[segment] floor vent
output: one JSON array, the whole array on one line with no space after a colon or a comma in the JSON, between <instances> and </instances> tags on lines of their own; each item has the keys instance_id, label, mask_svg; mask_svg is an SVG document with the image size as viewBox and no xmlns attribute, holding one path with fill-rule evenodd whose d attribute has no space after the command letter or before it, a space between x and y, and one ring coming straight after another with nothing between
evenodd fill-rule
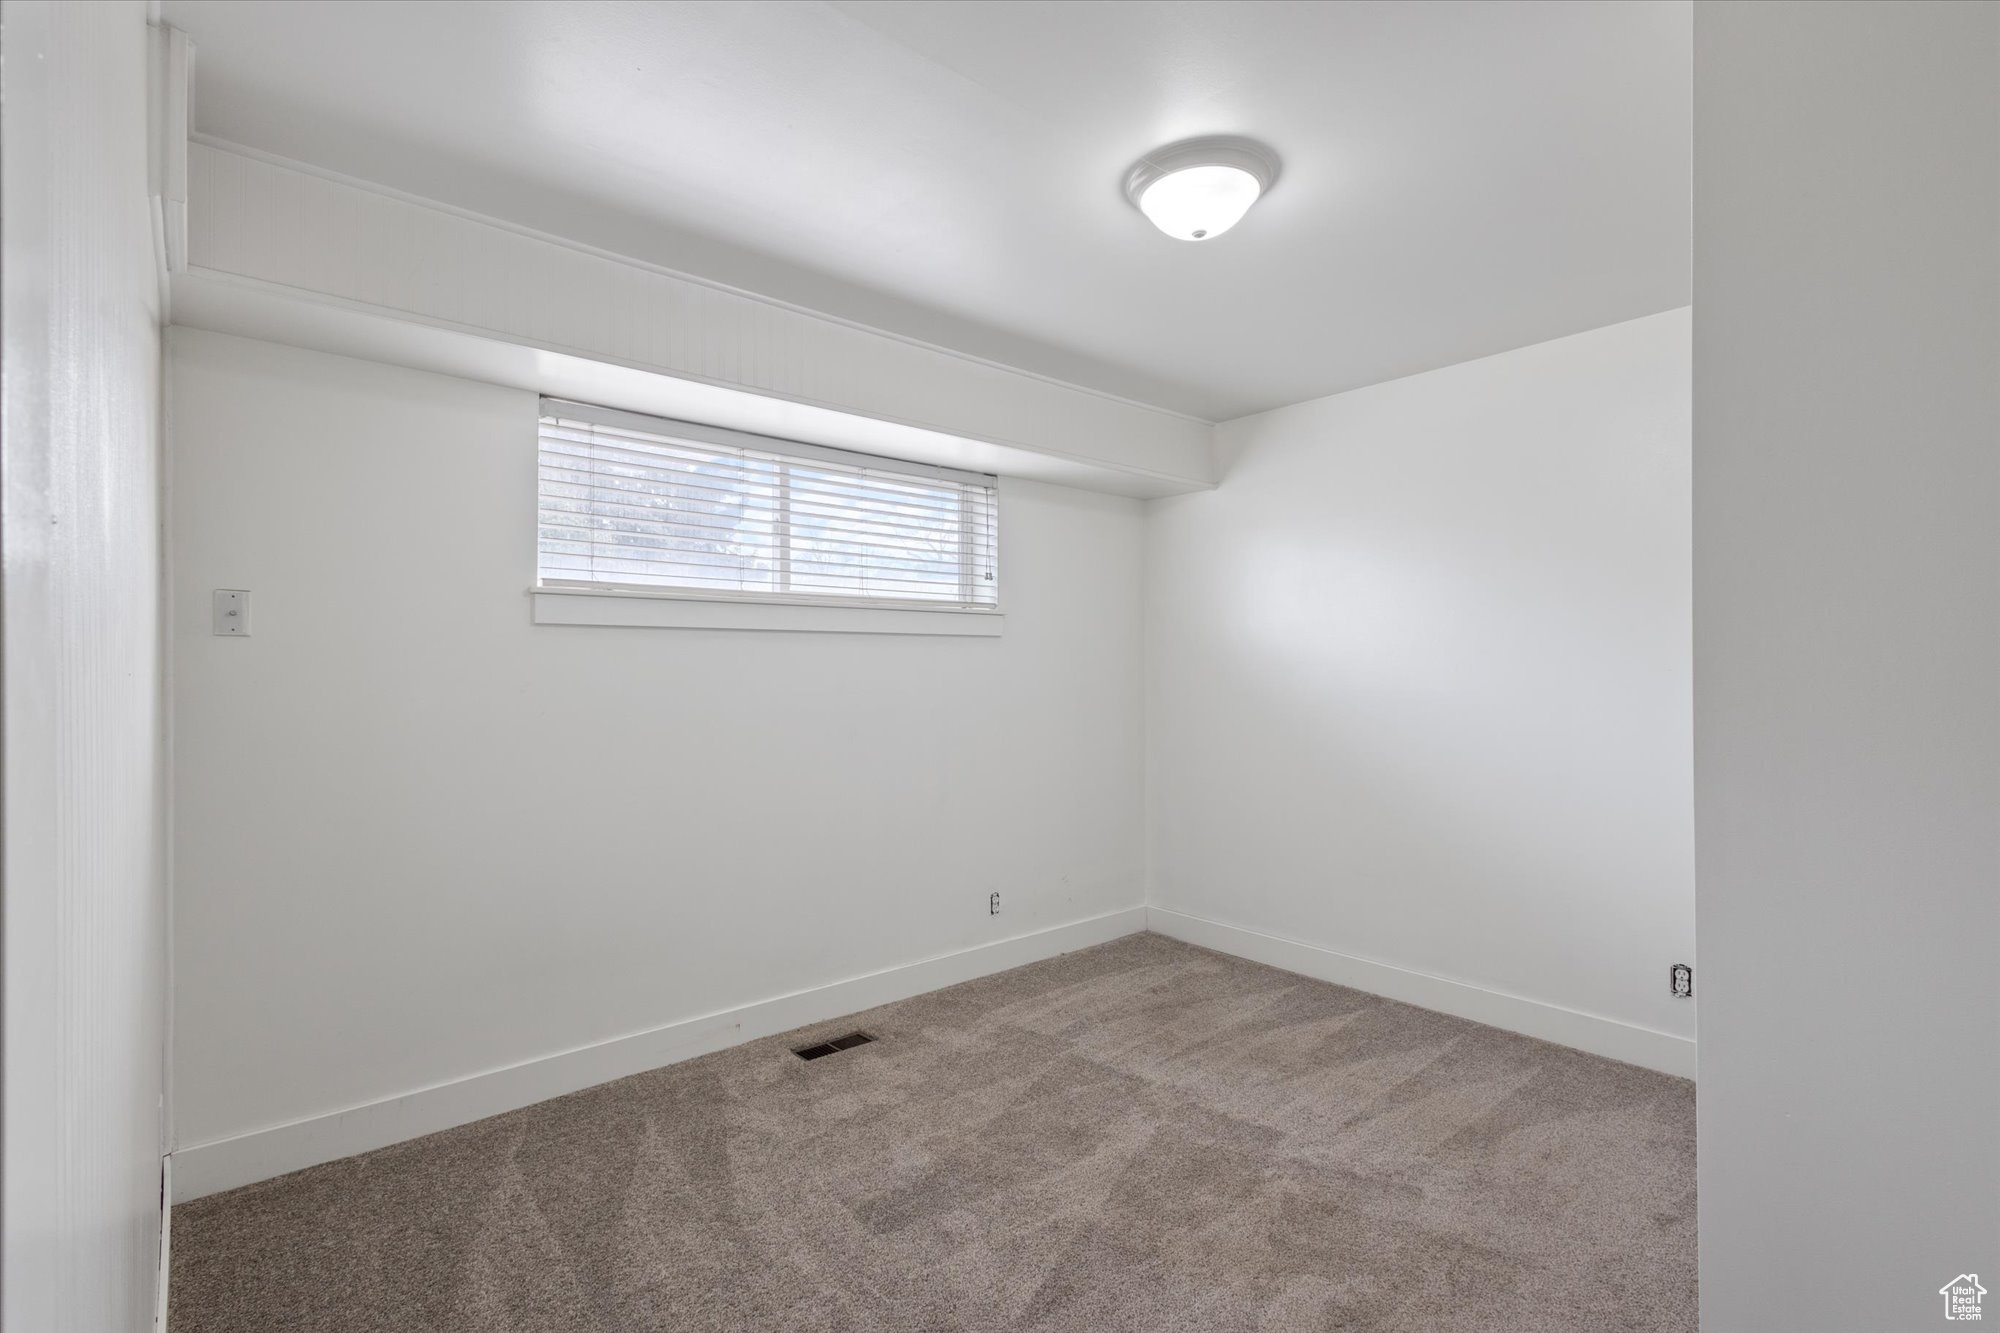
<instances>
[{"instance_id":1,"label":"floor vent","mask_svg":"<svg viewBox=\"0 0 2000 1333\"><path fill-rule=\"evenodd\" d=\"M857 1046L872 1042L876 1039L868 1034L856 1031L816 1045L795 1049L793 1053L804 1060L814 1060Z\"/></svg>"}]
</instances>

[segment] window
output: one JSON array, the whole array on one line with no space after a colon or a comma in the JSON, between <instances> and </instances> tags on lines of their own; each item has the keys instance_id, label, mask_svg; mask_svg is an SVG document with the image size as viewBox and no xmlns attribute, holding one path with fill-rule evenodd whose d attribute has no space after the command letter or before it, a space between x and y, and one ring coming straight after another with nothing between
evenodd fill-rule
<instances>
[{"instance_id":1,"label":"window","mask_svg":"<svg viewBox=\"0 0 2000 1333\"><path fill-rule=\"evenodd\" d=\"M997 610L995 477L544 399L539 448L539 580L542 589L614 590L720 600L931 609Z\"/></svg>"}]
</instances>

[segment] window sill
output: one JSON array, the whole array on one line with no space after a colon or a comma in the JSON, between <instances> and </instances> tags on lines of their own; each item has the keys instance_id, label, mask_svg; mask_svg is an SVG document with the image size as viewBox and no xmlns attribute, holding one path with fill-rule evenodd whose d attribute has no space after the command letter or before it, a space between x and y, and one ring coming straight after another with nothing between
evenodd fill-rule
<instances>
[{"instance_id":1,"label":"window sill","mask_svg":"<svg viewBox=\"0 0 2000 1333\"><path fill-rule=\"evenodd\" d=\"M531 588L534 624L664 628L997 637L1002 633L1005 616L998 611L806 604L728 600L620 591Z\"/></svg>"}]
</instances>

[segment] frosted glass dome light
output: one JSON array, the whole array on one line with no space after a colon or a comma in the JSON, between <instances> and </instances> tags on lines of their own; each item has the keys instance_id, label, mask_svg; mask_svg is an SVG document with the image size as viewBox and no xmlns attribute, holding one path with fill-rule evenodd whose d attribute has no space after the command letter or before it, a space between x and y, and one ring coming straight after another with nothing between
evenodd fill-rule
<instances>
[{"instance_id":1,"label":"frosted glass dome light","mask_svg":"<svg viewBox=\"0 0 2000 1333\"><path fill-rule=\"evenodd\" d=\"M1251 140L1216 137L1183 141L1147 155L1127 174L1126 195L1164 233L1179 240L1198 241L1212 239L1233 227L1276 180L1278 161L1269 150Z\"/></svg>"},{"instance_id":2,"label":"frosted glass dome light","mask_svg":"<svg viewBox=\"0 0 2000 1333\"><path fill-rule=\"evenodd\" d=\"M1159 178L1144 190L1137 201L1142 212L1165 234L1184 240L1202 240L1223 234L1241 218L1261 194L1261 186L1253 175L1234 166L1204 165L1177 170Z\"/></svg>"}]
</instances>

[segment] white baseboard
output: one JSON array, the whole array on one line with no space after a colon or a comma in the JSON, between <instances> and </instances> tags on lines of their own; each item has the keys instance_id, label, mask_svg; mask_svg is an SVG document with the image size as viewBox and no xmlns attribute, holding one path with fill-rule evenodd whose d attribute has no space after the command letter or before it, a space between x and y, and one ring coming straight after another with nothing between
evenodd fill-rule
<instances>
[{"instance_id":1,"label":"white baseboard","mask_svg":"<svg viewBox=\"0 0 2000 1333\"><path fill-rule=\"evenodd\" d=\"M162 1157L161 1194L161 1224L156 1283L156 1308L154 1322L154 1333L167 1333L169 1316L169 1284L171 1273L171 1217L173 1194L171 1154Z\"/></svg>"},{"instance_id":2,"label":"white baseboard","mask_svg":"<svg viewBox=\"0 0 2000 1333\"><path fill-rule=\"evenodd\" d=\"M1159 934L1285 970L1677 1076L1692 1078L1696 1075L1696 1042L1687 1038L1559 1006L1358 957L1163 908L1147 908L1148 927Z\"/></svg>"},{"instance_id":3,"label":"white baseboard","mask_svg":"<svg viewBox=\"0 0 2000 1333\"><path fill-rule=\"evenodd\" d=\"M784 995L414 1091L404 1095L258 1131L176 1149L172 1156L174 1198L184 1201L421 1136L759 1038L849 1014L1145 930L1146 908L1132 908Z\"/></svg>"}]
</instances>

